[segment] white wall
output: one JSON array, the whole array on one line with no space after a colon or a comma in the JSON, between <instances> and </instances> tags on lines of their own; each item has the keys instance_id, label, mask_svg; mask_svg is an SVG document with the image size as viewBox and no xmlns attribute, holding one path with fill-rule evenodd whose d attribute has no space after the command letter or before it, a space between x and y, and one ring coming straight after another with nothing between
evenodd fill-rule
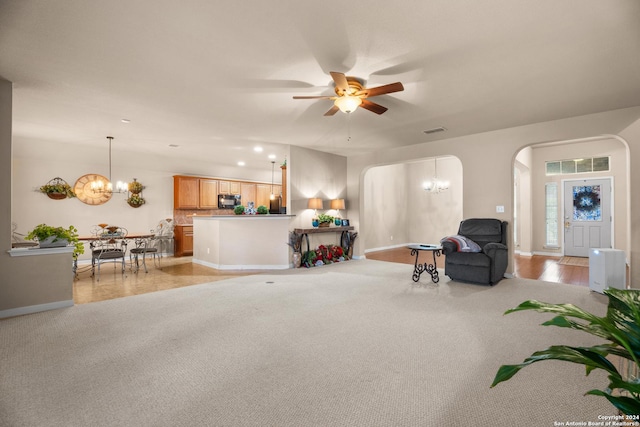
<instances>
[{"instance_id":1,"label":"white wall","mask_svg":"<svg viewBox=\"0 0 640 427\"><path fill-rule=\"evenodd\" d=\"M397 164L374 167L366 171L364 178L363 197L365 209L361 219L362 223L370 225L363 227L363 235L367 244L365 251L376 250L405 245L409 243L438 243L442 237L456 233L462 217L462 184L463 176L461 162L456 157L442 157L437 159L437 179L450 182L449 189L440 193L432 193L424 191L422 183L435 177L435 159L428 159Z\"/></svg>"},{"instance_id":2,"label":"white wall","mask_svg":"<svg viewBox=\"0 0 640 427\"><path fill-rule=\"evenodd\" d=\"M346 187L347 175L347 161L345 157L295 146L291 146L289 159L288 172L290 179L288 189L290 203L288 213L296 216L291 224L291 228L312 228L313 210L307 209L308 198L322 198L324 208L317 213L327 212L334 215L334 211L330 211L330 200L338 198L345 199L346 210L340 212L342 218L350 218L351 208L357 201L347 197ZM336 236L330 234L310 235L310 248L315 248L321 243L339 244L339 236L336 232ZM305 245L302 250L307 250Z\"/></svg>"}]
</instances>

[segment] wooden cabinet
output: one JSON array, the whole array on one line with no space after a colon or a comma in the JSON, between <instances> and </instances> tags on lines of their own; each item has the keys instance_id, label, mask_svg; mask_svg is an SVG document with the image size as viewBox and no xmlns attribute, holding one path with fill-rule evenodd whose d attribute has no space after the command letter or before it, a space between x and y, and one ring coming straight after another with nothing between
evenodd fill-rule
<instances>
[{"instance_id":1,"label":"wooden cabinet","mask_svg":"<svg viewBox=\"0 0 640 427\"><path fill-rule=\"evenodd\" d=\"M224 181L220 180L219 183L219 194L229 194L233 195L237 194L241 194L241 189L240 182L234 181Z\"/></svg>"},{"instance_id":2,"label":"wooden cabinet","mask_svg":"<svg viewBox=\"0 0 640 427\"><path fill-rule=\"evenodd\" d=\"M270 205L270 197L273 189L273 194L277 197L281 194L283 189L281 185L273 185L266 183L258 183L215 179L211 178L176 175L174 178L174 209L178 210L182 209L187 210L218 210L218 196L221 194L241 194L241 202L245 207L250 202L254 202L255 208L261 205L265 205L268 209Z\"/></svg>"},{"instance_id":3,"label":"wooden cabinet","mask_svg":"<svg viewBox=\"0 0 640 427\"><path fill-rule=\"evenodd\" d=\"M177 225L174 230L174 237L175 245L174 256L179 257L184 256L188 256L193 255L193 225Z\"/></svg>"},{"instance_id":4,"label":"wooden cabinet","mask_svg":"<svg viewBox=\"0 0 640 427\"><path fill-rule=\"evenodd\" d=\"M218 186L219 184L219 194L231 194L230 189L230 184L232 184L228 181L224 181L220 180Z\"/></svg>"},{"instance_id":5,"label":"wooden cabinet","mask_svg":"<svg viewBox=\"0 0 640 427\"><path fill-rule=\"evenodd\" d=\"M262 205L269 208L270 204L271 186L270 184L256 184L256 208Z\"/></svg>"},{"instance_id":6,"label":"wooden cabinet","mask_svg":"<svg viewBox=\"0 0 640 427\"><path fill-rule=\"evenodd\" d=\"M201 178L199 182L199 203L198 207L201 209L218 209L218 197L219 193L218 188L218 180L208 179Z\"/></svg>"},{"instance_id":7,"label":"wooden cabinet","mask_svg":"<svg viewBox=\"0 0 640 427\"><path fill-rule=\"evenodd\" d=\"M174 209L197 209L199 202L199 177L178 176L174 176Z\"/></svg>"},{"instance_id":8,"label":"wooden cabinet","mask_svg":"<svg viewBox=\"0 0 640 427\"><path fill-rule=\"evenodd\" d=\"M247 206L249 202L256 202L256 189L256 184L248 183L241 183L240 188L241 199L241 203L245 206ZM255 206L257 209L258 204L256 203Z\"/></svg>"}]
</instances>

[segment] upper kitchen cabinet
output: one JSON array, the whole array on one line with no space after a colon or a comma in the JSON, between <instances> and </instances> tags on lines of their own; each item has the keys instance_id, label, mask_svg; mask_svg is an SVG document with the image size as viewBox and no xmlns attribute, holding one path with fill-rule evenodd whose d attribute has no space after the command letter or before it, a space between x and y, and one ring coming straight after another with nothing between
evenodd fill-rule
<instances>
[{"instance_id":1,"label":"upper kitchen cabinet","mask_svg":"<svg viewBox=\"0 0 640 427\"><path fill-rule=\"evenodd\" d=\"M219 180L207 179L201 178L199 181L200 185L199 188L200 192L199 199L199 209L218 209L218 197L219 193L218 188Z\"/></svg>"},{"instance_id":2,"label":"upper kitchen cabinet","mask_svg":"<svg viewBox=\"0 0 640 427\"><path fill-rule=\"evenodd\" d=\"M174 176L174 209L197 209L199 204L199 177L179 176Z\"/></svg>"},{"instance_id":3,"label":"upper kitchen cabinet","mask_svg":"<svg viewBox=\"0 0 640 427\"><path fill-rule=\"evenodd\" d=\"M241 183L237 181L227 181L219 180L219 194L228 194L232 195L241 194Z\"/></svg>"}]
</instances>

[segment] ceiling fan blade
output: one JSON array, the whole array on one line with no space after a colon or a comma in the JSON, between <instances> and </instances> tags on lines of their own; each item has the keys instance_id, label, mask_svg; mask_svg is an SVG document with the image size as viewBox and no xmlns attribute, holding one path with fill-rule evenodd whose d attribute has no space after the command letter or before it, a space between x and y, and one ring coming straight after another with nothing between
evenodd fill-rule
<instances>
[{"instance_id":1,"label":"ceiling fan blade","mask_svg":"<svg viewBox=\"0 0 640 427\"><path fill-rule=\"evenodd\" d=\"M335 97L329 96L293 96L293 99L335 99Z\"/></svg>"},{"instance_id":2,"label":"ceiling fan blade","mask_svg":"<svg viewBox=\"0 0 640 427\"><path fill-rule=\"evenodd\" d=\"M339 109L337 106L333 105L332 108L327 111L324 115L325 116L332 116L336 114Z\"/></svg>"},{"instance_id":3,"label":"ceiling fan blade","mask_svg":"<svg viewBox=\"0 0 640 427\"><path fill-rule=\"evenodd\" d=\"M362 104L359 106L379 115L382 114L387 111L387 108L381 105L372 102L367 100L368 99L362 99Z\"/></svg>"},{"instance_id":4,"label":"ceiling fan blade","mask_svg":"<svg viewBox=\"0 0 640 427\"><path fill-rule=\"evenodd\" d=\"M360 96L364 98L402 91L404 90L402 83L398 82L389 84L372 88L367 88L362 90L355 93L356 96Z\"/></svg>"},{"instance_id":5,"label":"ceiling fan blade","mask_svg":"<svg viewBox=\"0 0 640 427\"><path fill-rule=\"evenodd\" d=\"M330 73L334 81L336 86L341 92L345 92L349 89L349 85L346 77L344 73L334 72L330 72Z\"/></svg>"}]
</instances>

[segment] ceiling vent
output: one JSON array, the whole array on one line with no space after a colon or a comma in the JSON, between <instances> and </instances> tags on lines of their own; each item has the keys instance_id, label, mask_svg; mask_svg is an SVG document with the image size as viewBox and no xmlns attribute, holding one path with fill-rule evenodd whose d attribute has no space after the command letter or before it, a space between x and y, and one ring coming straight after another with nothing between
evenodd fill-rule
<instances>
[{"instance_id":1,"label":"ceiling vent","mask_svg":"<svg viewBox=\"0 0 640 427\"><path fill-rule=\"evenodd\" d=\"M445 127L438 127L434 128L422 131L426 134L432 134L440 132L443 132L447 130Z\"/></svg>"}]
</instances>

